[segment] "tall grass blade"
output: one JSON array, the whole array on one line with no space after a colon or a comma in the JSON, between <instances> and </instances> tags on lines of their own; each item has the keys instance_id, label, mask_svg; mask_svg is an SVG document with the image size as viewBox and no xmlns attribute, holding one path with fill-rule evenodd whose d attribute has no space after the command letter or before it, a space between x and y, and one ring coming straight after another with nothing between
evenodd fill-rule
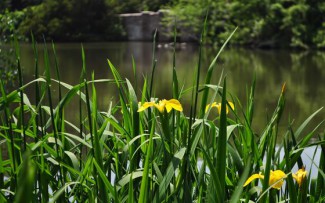
<instances>
[{"instance_id":1,"label":"tall grass blade","mask_svg":"<svg viewBox=\"0 0 325 203\"><path fill-rule=\"evenodd\" d=\"M0 150L0 188L4 188L4 183L5 179L4 172L5 174L5 169L3 165L2 150ZM2 123L2 118L1 121Z\"/></svg>"},{"instance_id":2,"label":"tall grass blade","mask_svg":"<svg viewBox=\"0 0 325 203\"><path fill-rule=\"evenodd\" d=\"M320 198L325 197L325 190L324 192L325 184L325 179L323 175L322 177L322 171L324 174L325 170L325 144L321 145L321 151L319 163L319 170L317 175L316 188L316 193L315 198L318 199L322 199ZM325 133L323 133L323 137L322 138L324 142L325 140Z\"/></svg>"},{"instance_id":3,"label":"tall grass blade","mask_svg":"<svg viewBox=\"0 0 325 203\"><path fill-rule=\"evenodd\" d=\"M172 64L173 72L172 79L173 95L172 94L173 98L174 98L178 99L179 97L179 93L178 82L176 70L176 45L177 31L176 27L177 27L176 23L176 19L175 18L174 27L174 40L173 44L174 42L173 53L173 60Z\"/></svg>"},{"instance_id":4,"label":"tall grass blade","mask_svg":"<svg viewBox=\"0 0 325 203\"><path fill-rule=\"evenodd\" d=\"M156 45L156 39L157 33L157 29L156 29L153 36L153 40L152 55L152 70L150 79L149 94L147 98L149 100L152 96L152 92L154 81L155 72L157 61L155 57Z\"/></svg>"},{"instance_id":5,"label":"tall grass blade","mask_svg":"<svg viewBox=\"0 0 325 203\"><path fill-rule=\"evenodd\" d=\"M250 157L249 157L246 163L245 169L244 170L237 184L237 186L231 197L229 202L232 203L237 203L239 200L242 194L244 182L246 181L250 171L252 158Z\"/></svg>"},{"instance_id":6,"label":"tall grass blade","mask_svg":"<svg viewBox=\"0 0 325 203\"><path fill-rule=\"evenodd\" d=\"M290 199L290 201L295 202L297 202L297 195L293 180L292 176L290 173L287 178L288 190L289 195ZM291 171L292 167L289 163L290 163L289 152L290 154L289 150L288 145L286 140L284 140L284 146L285 160L287 164L286 165L286 172L289 173L287 172Z\"/></svg>"},{"instance_id":7,"label":"tall grass blade","mask_svg":"<svg viewBox=\"0 0 325 203\"><path fill-rule=\"evenodd\" d=\"M194 104L193 111L193 116L194 117L190 116L191 120L190 124L191 126L193 119L191 118L196 118L196 114L198 98L199 91L200 77L201 68L202 58L202 49L206 33L207 25L207 23L208 15L206 15L202 31L200 38L199 55L199 57L196 71L195 88Z\"/></svg>"},{"instance_id":8,"label":"tall grass blade","mask_svg":"<svg viewBox=\"0 0 325 203\"><path fill-rule=\"evenodd\" d=\"M58 58L56 52L55 44L52 41L52 48L54 56L55 67L56 77L59 82L58 91L58 97L60 101L62 97L61 85L60 84L61 79L60 75L59 66Z\"/></svg>"},{"instance_id":9,"label":"tall grass blade","mask_svg":"<svg viewBox=\"0 0 325 203\"><path fill-rule=\"evenodd\" d=\"M50 119L54 137L55 139L55 145L56 157L54 157L58 159L59 172L57 175L60 182L62 186L64 185L63 174L63 170L60 163L61 161L61 148L60 148L58 143L57 126L55 120L54 113L53 108L54 110L53 100L52 102L51 83L50 65L50 61L49 59L47 46L44 40L45 47L44 50L44 57L45 69L45 73L47 88L48 99L50 112Z\"/></svg>"},{"instance_id":10,"label":"tall grass blade","mask_svg":"<svg viewBox=\"0 0 325 203\"><path fill-rule=\"evenodd\" d=\"M104 202L109 202L108 197L105 198L103 197L108 195L106 194L110 194L110 196L115 197L115 192L114 188L109 181L106 176L99 163L98 164L95 158L93 161L93 163L97 170L102 183L104 184L100 185L104 188L99 189L102 191L100 192L105 192L105 194L101 194L103 198L100 200Z\"/></svg>"},{"instance_id":11,"label":"tall grass blade","mask_svg":"<svg viewBox=\"0 0 325 203\"><path fill-rule=\"evenodd\" d=\"M57 57L56 50L54 43L52 41L52 48L54 56L55 68L57 80L59 81L58 86L58 98L60 102L62 98L61 82L61 78L60 75L58 59ZM59 134L62 131L64 131L64 120L63 115L64 115L63 111L59 111L58 115L57 129ZM64 140L64 136L61 136L60 138L63 143L65 142Z\"/></svg>"},{"instance_id":12,"label":"tall grass blade","mask_svg":"<svg viewBox=\"0 0 325 203\"><path fill-rule=\"evenodd\" d=\"M18 182L19 186L15 195L15 199L14 202L17 203L21 203L30 202L33 198L33 190L35 171L35 167L33 162L31 158L31 155L29 151L25 151L27 152L24 155L24 160L22 164L22 168L21 168Z\"/></svg>"},{"instance_id":13,"label":"tall grass blade","mask_svg":"<svg viewBox=\"0 0 325 203\"><path fill-rule=\"evenodd\" d=\"M148 188L149 184L148 179L150 173L149 169L152 155L153 151L153 137L155 129L155 119L153 119L152 122L153 122L151 126L149 142L149 146L147 148L145 155L145 160L144 164L143 173L141 184L140 192L138 202L147 202L148 200Z\"/></svg>"},{"instance_id":14,"label":"tall grass blade","mask_svg":"<svg viewBox=\"0 0 325 203\"><path fill-rule=\"evenodd\" d=\"M162 202L165 197L166 199L166 194L169 187L169 185L175 173L177 168L184 156L186 149L187 148L182 148L175 154L171 162L170 162L165 174L160 184L159 185L159 192L156 194L154 202Z\"/></svg>"},{"instance_id":15,"label":"tall grass blade","mask_svg":"<svg viewBox=\"0 0 325 203\"><path fill-rule=\"evenodd\" d=\"M129 183L128 194L128 203L133 203L135 202L134 197L133 181L133 179L132 175L134 174L131 174Z\"/></svg>"},{"instance_id":16,"label":"tall grass blade","mask_svg":"<svg viewBox=\"0 0 325 203\"><path fill-rule=\"evenodd\" d=\"M253 83L252 84L250 90L250 94L248 98L249 98L248 104L249 104L247 109L246 112L247 120L249 121L248 123L250 127L253 121L254 111L254 99L256 83L256 75L254 75Z\"/></svg>"},{"instance_id":17,"label":"tall grass blade","mask_svg":"<svg viewBox=\"0 0 325 203\"><path fill-rule=\"evenodd\" d=\"M94 143L93 147L95 155L95 159L94 163L99 174L101 178L99 181L98 185L99 189L99 196L101 201L105 202L109 202L106 189L107 185L105 183L106 179L102 177L101 173L103 168L103 161L104 163L102 156L102 149L100 145L100 135L97 129L97 98L96 89L94 83L92 83L92 99L93 97L92 106L92 113L91 117L92 123L93 145ZM94 73L92 73L92 80L94 80ZM96 164L97 162L98 166L97 168Z\"/></svg>"},{"instance_id":18,"label":"tall grass blade","mask_svg":"<svg viewBox=\"0 0 325 203\"><path fill-rule=\"evenodd\" d=\"M226 110L227 106L226 97L227 92L226 91L226 79L224 79L223 91L222 95L221 110L220 119L220 123L217 147L217 157L216 161L217 169L217 176L219 177L220 183L220 190L221 188L220 195L220 201L223 202L225 201L225 187L226 167L227 147L227 115Z\"/></svg>"},{"instance_id":19,"label":"tall grass blade","mask_svg":"<svg viewBox=\"0 0 325 203\"><path fill-rule=\"evenodd\" d=\"M10 172L13 179L10 183L11 185L11 190L14 191L17 186L18 182L17 184L17 157L20 155L15 152L15 142L14 138L13 129L11 121L11 116L8 105L7 96L4 87L2 79L0 82L0 87L3 101L2 102L4 107L5 125L6 126L8 130L5 131L6 138L7 137L11 138L9 139L7 138L9 158L10 158ZM13 198L11 197L10 197L11 199Z\"/></svg>"},{"instance_id":20,"label":"tall grass blade","mask_svg":"<svg viewBox=\"0 0 325 203\"><path fill-rule=\"evenodd\" d=\"M138 86L138 78L136 66L135 60L133 56L132 57L132 66L133 74L135 81L134 83L135 87L136 92L138 89L137 84Z\"/></svg>"},{"instance_id":21,"label":"tall grass blade","mask_svg":"<svg viewBox=\"0 0 325 203\"><path fill-rule=\"evenodd\" d=\"M217 171L215 166L213 163L211 158L208 154L205 149L202 148L201 150L203 154L205 160L209 168L210 172L210 176L208 184L210 184L207 186L211 187L209 191L211 192L207 194L211 203L211 201L213 202L222 203L222 197L223 193L221 183L218 175L218 171Z\"/></svg>"},{"instance_id":22,"label":"tall grass blade","mask_svg":"<svg viewBox=\"0 0 325 203\"><path fill-rule=\"evenodd\" d=\"M140 131L139 126L140 121L139 120L139 113L137 112L138 108L138 100L135 91L132 86L129 80L126 79L127 85L129 92L129 96L130 105L129 103L131 115L130 121L131 120L131 138L138 136ZM138 154L133 155L133 160L129 160L131 161L130 166L131 171L135 170L137 166L140 161L140 154L136 153ZM129 153L134 153L134 149L133 145ZM137 140L136 142L136 146L138 146L140 144Z\"/></svg>"},{"instance_id":23,"label":"tall grass blade","mask_svg":"<svg viewBox=\"0 0 325 203\"><path fill-rule=\"evenodd\" d=\"M298 128L295 132L295 137L298 138L301 134L302 132L311 120L324 108L322 107L316 111L305 120Z\"/></svg>"},{"instance_id":24,"label":"tall grass blade","mask_svg":"<svg viewBox=\"0 0 325 203\"><path fill-rule=\"evenodd\" d=\"M19 90L20 98L20 128L22 131L21 137L23 137L23 148L25 152L26 150L26 138L25 127L24 110L24 99L23 94L24 94L22 89ZM20 51L17 39L15 38L16 61L17 65L18 72L19 86L21 87L23 86L23 82L21 66L20 57Z\"/></svg>"},{"instance_id":25,"label":"tall grass blade","mask_svg":"<svg viewBox=\"0 0 325 203\"><path fill-rule=\"evenodd\" d=\"M219 56L222 52L226 46L227 44L234 34L236 32L237 28L235 28L235 30L231 33L227 39L223 44L219 51L209 66L207 74L205 79L205 83L203 83L207 85L210 84L212 76L213 71L215 67L215 65ZM207 104L208 95L209 91L210 90L206 89L203 92L203 94L201 102L201 106L200 110L201 112L199 117L201 118L204 116L205 112L205 108Z\"/></svg>"},{"instance_id":26,"label":"tall grass blade","mask_svg":"<svg viewBox=\"0 0 325 203\"><path fill-rule=\"evenodd\" d=\"M39 181L34 184L39 184L39 190L38 199L44 202L48 201L49 197L48 190L49 192L47 180L45 182L46 177L44 176L45 170L45 166L44 149L41 145L38 152L40 156L40 170L37 171L38 175L38 180ZM43 114L41 110L40 110L42 103L42 99L40 89L41 89L40 84L39 82L35 82L35 101L39 108L38 108L37 112L35 119L35 125L36 137L35 141L39 141L38 140L43 138L44 136L44 132L42 127L39 130L38 126L44 126L43 125ZM32 38L33 49L34 57L34 75L36 81L39 77L39 58L38 54L37 43L34 38L34 34L31 34ZM45 90L44 93L45 95Z\"/></svg>"},{"instance_id":27,"label":"tall grass blade","mask_svg":"<svg viewBox=\"0 0 325 203\"><path fill-rule=\"evenodd\" d=\"M79 136L81 140L83 138L84 126L82 121L83 119L83 112L82 108L83 104L82 100L82 96L81 91L82 93L83 89L81 89L78 91L79 95ZM81 49L82 65L82 69L80 75L79 81L79 85L83 85L85 84L84 82L86 79L86 67L85 54L83 46L81 44ZM82 165L82 159L83 149L83 145L80 145L79 150L80 151L79 156L79 166L81 169Z\"/></svg>"}]
</instances>

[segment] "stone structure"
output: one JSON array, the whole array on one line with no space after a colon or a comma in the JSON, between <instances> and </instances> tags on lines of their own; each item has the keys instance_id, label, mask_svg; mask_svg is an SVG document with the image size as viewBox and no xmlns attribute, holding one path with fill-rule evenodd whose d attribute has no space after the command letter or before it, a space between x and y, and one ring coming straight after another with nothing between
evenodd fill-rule
<instances>
[{"instance_id":1,"label":"stone structure","mask_svg":"<svg viewBox=\"0 0 325 203\"><path fill-rule=\"evenodd\" d=\"M121 14L119 15L122 21L122 23L127 35L127 39L130 41L152 41L155 30L157 29L157 36L156 38L158 42L173 42L173 27L167 27L162 23L162 19L164 15L168 15L168 11L160 11L156 12L146 11L140 13L135 13ZM186 29L178 28L178 41L183 42L195 41L193 35Z\"/></svg>"}]
</instances>

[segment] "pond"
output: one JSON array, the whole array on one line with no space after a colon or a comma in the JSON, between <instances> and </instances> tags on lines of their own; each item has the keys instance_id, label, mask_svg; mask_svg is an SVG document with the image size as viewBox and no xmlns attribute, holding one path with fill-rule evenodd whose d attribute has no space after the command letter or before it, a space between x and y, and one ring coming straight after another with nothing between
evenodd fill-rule
<instances>
[{"instance_id":1,"label":"pond","mask_svg":"<svg viewBox=\"0 0 325 203\"><path fill-rule=\"evenodd\" d=\"M287 128L289 122L293 120L294 130L310 115L324 105L325 97L325 53L313 51L265 50L254 50L239 48L230 48L223 51L219 58L217 65L213 73L213 82L218 83L222 70L227 77L227 89L231 95L238 98L242 105L246 107L246 96L255 74L256 78L254 129L260 134L267 121L275 108L282 84L286 83L287 90L286 101L286 107L282 121L281 127L283 131ZM143 75L151 74L152 54L152 43L134 42L118 42L114 43L89 43L83 44L86 55L87 72L89 80L93 71L95 79L108 78L113 78L106 59L109 59L120 72L123 78L127 78L135 84L132 68L132 57L134 58L139 81L143 79ZM172 98L172 79L173 47L169 44L157 44L155 57L157 61L154 90L157 98ZM72 85L78 84L82 65L81 54L81 43L69 43L65 44L55 44L62 81ZM176 68L180 85L184 85L184 90L192 86L194 73L198 62L198 46L194 44L179 44L176 48ZM31 44L22 44L21 49L21 60L25 82L32 80L34 72L34 56ZM106 111L111 101L115 101L117 97L116 89L113 84L97 84L97 90L99 106L102 111ZM204 47L203 52L202 74L201 81L203 81L207 68L219 50L211 47ZM189 108L190 91L187 92L181 100L185 107L183 112L187 113ZM316 117L309 129L313 129L325 116L324 109ZM39 45L40 59L40 68L43 69L43 47ZM66 114L67 118L77 117L72 108ZM29 89L28 92L33 99L33 90ZM55 77L54 70L51 77Z\"/></svg>"}]
</instances>

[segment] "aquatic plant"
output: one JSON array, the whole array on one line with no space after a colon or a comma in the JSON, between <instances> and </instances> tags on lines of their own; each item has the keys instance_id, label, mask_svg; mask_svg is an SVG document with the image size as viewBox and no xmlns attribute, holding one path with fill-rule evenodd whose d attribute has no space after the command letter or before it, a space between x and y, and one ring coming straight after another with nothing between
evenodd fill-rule
<instances>
[{"instance_id":1,"label":"aquatic plant","mask_svg":"<svg viewBox=\"0 0 325 203\"><path fill-rule=\"evenodd\" d=\"M0 103L0 144L2 149L0 159L0 202L204 202L278 202L290 200L292 202L320 202L325 199L324 175L325 165L325 135L317 132L321 124L316 124L311 132L303 131L321 109L313 113L295 131L289 122L287 131L282 135L278 128L285 104L286 89L279 84L279 96L277 104L262 133L258 134L253 129L255 81L248 90L247 100L244 104L234 96L228 97L226 78L219 69L219 84L211 84L212 75L216 75L216 62L233 33L232 33L210 64L204 81L200 81L202 51L204 47L200 47L198 64L195 69L195 77L192 88L183 91L177 77L176 54L174 50L174 61L172 65L173 99L156 101L152 87L155 81L155 54L152 60L152 72L150 76L144 76L144 82L140 84L133 84L127 79L123 79L114 65L108 59L108 65L113 75L112 79L95 79L92 73L91 81L87 79L85 53L81 47L81 58L83 62L79 84L71 85L61 81L58 63L51 67L48 45L44 49L44 64L40 63L38 49L34 41L35 80L23 84L21 74L19 88L8 93L2 81L0 85L1 94ZM105 111L98 109L96 87L97 83L109 83L118 91L118 101L110 104ZM312 164L309 168L316 166L317 173L312 176L302 169L306 162L301 157L304 149L314 147L314 154L320 152L319 161L316 156L310 157ZM72 106L79 109L76 123L67 119L65 115L70 110L72 101ZM192 99L189 107L181 106L184 94L190 94ZM219 116L211 121L210 111L214 106L218 109ZM261 185L246 184L256 178L261 178ZM31 98L25 92L29 89L35 90L35 98ZM19 51L17 51L18 71L21 71ZM39 75L39 66L44 66L45 75ZM55 47L53 43L51 48L56 63ZM296 164L300 169L297 173L292 173ZM56 69L56 76L51 76L51 68ZM256 174L247 178L257 170L264 175ZM134 78L138 77L134 62ZM53 94L57 94L58 102L54 100ZM205 34L205 28L201 38L201 45ZM287 184L282 184L284 177Z\"/></svg>"}]
</instances>

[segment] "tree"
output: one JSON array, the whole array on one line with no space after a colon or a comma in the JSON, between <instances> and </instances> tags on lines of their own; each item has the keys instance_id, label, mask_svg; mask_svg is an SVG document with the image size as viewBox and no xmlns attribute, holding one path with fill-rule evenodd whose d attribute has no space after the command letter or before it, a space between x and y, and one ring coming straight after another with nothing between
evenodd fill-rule
<instances>
[{"instance_id":1,"label":"tree","mask_svg":"<svg viewBox=\"0 0 325 203\"><path fill-rule=\"evenodd\" d=\"M109 7L104 0L60 0L54 1L50 0L46 0L41 4L26 8L26 17L19 27L19 32L28 35L32 31L36 38L42 38L43 35L49 39L53 39L56 41L89 41L108 40L120 36L120 25L117 17L114 12L113 8Z\"/></svg>"},{"instance_id":2,"label":"tree","mask_svg":"<svg viewBox=\"0 0 325 203\"><path fill-rule=\"evenodd\" d=\"M314 0L301 0L297 1L285 0L275 0L271 1L265 0L235 0L229 1L197 0L179 0L172 4L169 8L176 16L182 24L182 26L186 26L196 32L201 29L202 25L198 20L202 20L208 10L208 42L222 44L233 30L238 27L236 33L232 38L231 43L247 46L260 47L287 47L298 48L321 47L325 47L325 16L325 2Z\"/></svg>"}]
</instances>

